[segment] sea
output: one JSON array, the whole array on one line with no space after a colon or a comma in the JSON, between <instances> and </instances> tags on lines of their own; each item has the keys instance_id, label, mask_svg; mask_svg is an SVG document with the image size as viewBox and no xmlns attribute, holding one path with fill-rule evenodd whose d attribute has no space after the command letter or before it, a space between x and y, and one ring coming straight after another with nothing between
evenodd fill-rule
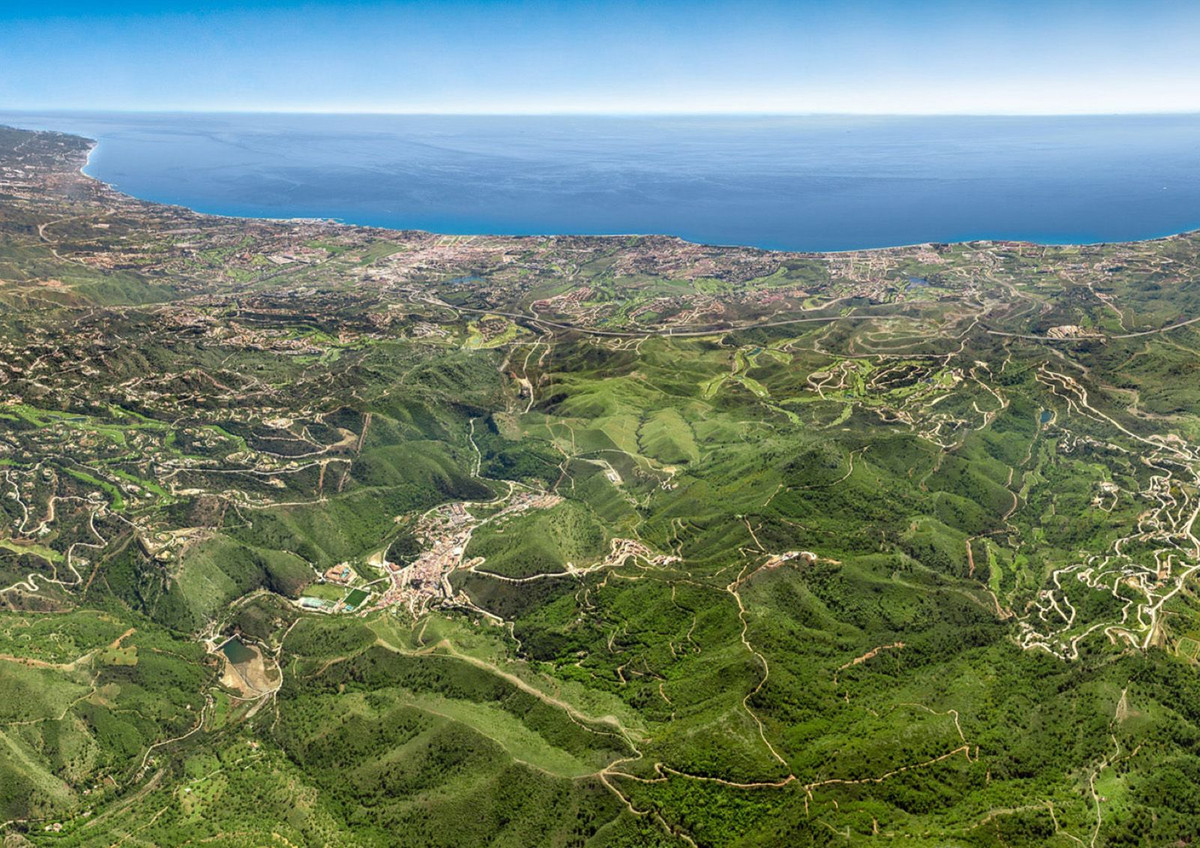
<instances>
[{"instance_id":1,"label":"sea","mask_svg":"<svg viewBox=\"0 0 1200 848\"><path fill-rule=\"evenodd\" d=\"M1144 239L1200 228L1200 115L1018 117L697 116L693 117L495 116L0 112L0 124L80 133L99 142L84 171L130 195L207 212L240 216L330 218L351 223L454 234L670 234L697 242L804 251L833 251L932 242L1011 238L1046 243L1090 243Z\"/></svg>"}]
</instances>

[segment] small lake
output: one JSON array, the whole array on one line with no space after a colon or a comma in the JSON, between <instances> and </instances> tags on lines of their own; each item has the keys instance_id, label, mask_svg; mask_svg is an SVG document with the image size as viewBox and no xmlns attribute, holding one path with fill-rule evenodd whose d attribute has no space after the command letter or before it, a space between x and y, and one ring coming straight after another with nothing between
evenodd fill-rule
<instances>
[{"instance_id":1,"label":"small lake","mask_svg":"<svg viewBox=\"0 0 1200 848\"><path fill-rule=\"evenodd\" d=\"M238 638L236 637L230 639L223 645L221 649L224 654L232 663L237 664L245 663L255 659L256 654Z\"/></svg>"}]
</instances>

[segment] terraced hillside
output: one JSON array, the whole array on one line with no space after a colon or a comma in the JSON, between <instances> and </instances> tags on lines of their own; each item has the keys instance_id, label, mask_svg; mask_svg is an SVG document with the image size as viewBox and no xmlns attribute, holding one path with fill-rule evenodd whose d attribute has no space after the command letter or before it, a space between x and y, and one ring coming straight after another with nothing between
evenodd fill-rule
<instances>
[{"instance_id":1,"label":"terraced hillside","mask_svg":"<svg viewBox=\"0 0 1200 848\"><path fill-rule=\"evenodd\" d=\"M1194 577L1200 552L1200 237L1082 248L987 242L814 256L698 246L667 238L477 238L201 216L124 197L78 173L89 143L69 136L0 130L0 825L8 845L872 845L1163 845L1200 839L1200 605Z\"/></svg>"}]
</instances>

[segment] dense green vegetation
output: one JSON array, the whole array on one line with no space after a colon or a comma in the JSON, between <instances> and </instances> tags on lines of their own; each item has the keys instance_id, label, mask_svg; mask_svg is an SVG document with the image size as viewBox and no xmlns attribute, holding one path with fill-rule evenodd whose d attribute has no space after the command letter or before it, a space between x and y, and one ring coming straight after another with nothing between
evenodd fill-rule
<instances>
[{"instance_id":1,"label":"dense green vegetation","mask_svg":"<svg viewBox=\"0 0 1200 848\"><path fill-rule=\"evenodd\" d=\"M823 257L699 247L667 239L459 239L301 223L205 218L124 198L74 173L87 144L67 136L0 130L0 538L0 823L7 845L774 845L1159 846L1200 840L1200 538L1200 383L1200 237L1086 248L999 244L939 245Z\"/></svg>"}]
</instances>

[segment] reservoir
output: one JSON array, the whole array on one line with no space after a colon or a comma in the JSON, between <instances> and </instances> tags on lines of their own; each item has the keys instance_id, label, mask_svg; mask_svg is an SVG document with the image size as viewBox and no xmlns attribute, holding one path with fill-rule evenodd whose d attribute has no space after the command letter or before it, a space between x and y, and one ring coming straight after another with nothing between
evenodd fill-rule
<instances>
[{"instance_id":1,"label":"reservoir","mask_svg":"<svg viewBox=\"0 0 1200 848\"><path fill-rule=\"evenodd\" d=\"M229 661L235 664L239 664L247 662L255 658L255 653L241 641L236 636L225 642L221 649Z\"/></svg>"}]
</instances>

